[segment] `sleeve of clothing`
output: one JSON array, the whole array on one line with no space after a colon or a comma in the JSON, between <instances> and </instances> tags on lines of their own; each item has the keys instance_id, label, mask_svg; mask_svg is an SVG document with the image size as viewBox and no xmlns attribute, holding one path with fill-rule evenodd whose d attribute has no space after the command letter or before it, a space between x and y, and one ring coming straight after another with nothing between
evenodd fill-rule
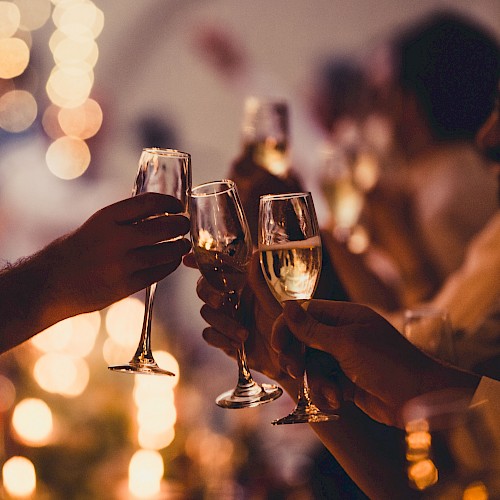
<instances>
[{"instance_id":1,"label":"sleeve of clothing","mask_svg":"<svg viewBox=\"0 0 500 500\"><path fill-rule=\"evenodd\" d=\"M446 309L449 313L453 329L457 333L456 341L457 355L460 366L468 368L483 360L485 355L491 357L500 353L500 318L498 314L500 302L500 212L497 212L483 230L473 241L468 250L463 265L448 278L441 290L432 302L436 306ZM487 352L496 347L497 352ZM481 354L481 350L486 351Z\"/></svg>"}]
</instances>

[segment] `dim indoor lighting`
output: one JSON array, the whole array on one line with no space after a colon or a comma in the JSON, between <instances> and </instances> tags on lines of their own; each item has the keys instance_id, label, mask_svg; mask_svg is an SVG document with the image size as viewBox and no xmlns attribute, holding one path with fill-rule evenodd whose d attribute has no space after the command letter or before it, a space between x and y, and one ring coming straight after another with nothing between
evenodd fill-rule
<instances>
[{"instance_id":1,"label":"dim indoor lighting","mask_svg":"<svg viewBox=\"0 0 500 500\"><path fill-rule=\"evenodd\" d=\"M18 403L14 410L12 418L12 425L17 435L22 442L30 446L43 446L48 443L52 433L53 425L52 413L49 407L44 401L34 398L27 398Z\"/></svg>"},{"instance_id":2,"label":"dim indoor lighting","mask_svg":"<svg viewBox=\"0 0 500 500\"><path fill-rule=\"evenodd\" d=\"M111 305L107 311L105 319L106 330L111 339L117 344L126 347L137 347L138 335L140 335L144 313L144 305L139 299L132 297L128 297Z\"/></svg>"},{"instance_id":3,"label":"dim indoor lighting","mask_svg":"<svg viewBox=\"0 0 500 500\"><path fill-rule=\"evenodd\" d=\"M148 498L157 495L160 491L161 481L164 471L164 467L162 458L160 454L153 450L138 450L132 457L129 464L129 491L138 498Z\"/></svg>"},{"instance_id":4,"label":"dim indoor lighting","mask_svg":"<svg viewBox=\"0 0 500 500\"><path fill-rule=\"evenodd\" d=\"M3 485L8 495L13 498L25 498L29 497L35 492L36 486L36 473L33 463L27 458L20 456L15 456L8 459L3 465L2 472Z\"/></svg>"},{"instance_id":5,"label":"dim indoor lighting","mask_svg":"<svg viewBox=\"0 0 500 500\"><path fill-rule=\"evenodd\" d=\"M19 38L5 38L0 40L0 77L5 79L17 77L22 74L28 65L30 57L30 51L28 45L24 41Z\"/></svg>"},{"instance_id":6,"label":"dim indoor lighting","mask_svg":"<svg viewBox=\"0 0 500 500\"><path fill-rule=\"evenodd\" d=\"M73 137L63 136L52 143L49 147L46 154L46 162L50 170L56 177L67 180L76 178L82 175L87 169L90 163L91 156L88 146L83 140Z\"/></svg>"},{"instance_id":7,"label":"dim indoor lighting","mask_svg":"<svg viewBox=\"0 0 500 500\"><path fill-rule=\"evenodd\" d=\"M18 29L20 25L21 13L19 9L14 3L5 1L0 1L0 39L8 38L14 35Z\"/></svg>"},{"instance_id":8,"label":"dim indoor lighting","mask_svg":"<svg viewBox=\"0 0 500 500\"><path fill-rule=\"evenodd\" d=\"M31 93L23 90L13 90L6 93L0 97L0 127L9 132L17 133L26 130L32 125L36 118L38 109L36 101Z\"/></svg>"}]
</instances>

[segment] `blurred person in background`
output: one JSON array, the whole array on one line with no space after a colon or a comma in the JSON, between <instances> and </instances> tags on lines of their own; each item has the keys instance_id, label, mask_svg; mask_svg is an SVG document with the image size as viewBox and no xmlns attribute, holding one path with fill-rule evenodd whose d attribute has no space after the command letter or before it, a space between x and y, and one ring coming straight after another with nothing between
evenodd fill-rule
<instances>
[{"instance_id":1,"label":"blurred person in background","mask_svg":"<svg viewBox=\"0 0 500 500\"><path fill-rule=\"evenodd\" d=\"M486 161L476 150L473 138L488 114L500 72L500 45L495 36L477 22L456 13L444 11L433 13L395 34L369 58L367 72L374 89L375 106L392 122L393 145L396 150L393 164L386 164L377 185L367 196L368 211L371 216L371 235L393 258L399 270L403 287L402 299L409 305L432 297L450 274L462 264L469 242L497 212L496 190Z\"/></svg>"},{"instance_id":2,"label":"blurred person in background","mask_svg":"<svg viewBox=\"0 0 500 500\"><path fill-rule=\"evenodd\" d=\"M297 384L306 363L313 398L319 406L338 408L340 417L338 421L311 425L314 431L349 474L370 498L420 498L426 494L410 487L405 472L406 462L401 412L406 402L420 395L441 389L456 389L473 404L486 400L492 415L500 415L500 382L479 371L466 371L431 357L411 344L386 320L368 307L354 303L311 300L306 311L291 300L282 307L274 300L262 275L256 253L251 267L242 323L225 315L220 308L222 301L221 295L201 279L197 290L204 303L201 313L209 325L202 334L208 343L234 357L240 341L245 341L248 359L252 368L261 371L284 387L293 398L297 393ZM497 173L500 166L500 119L498 107L499 86L497 88L497 102L492 114L477 134L477 142L488 158L496 163ZM500 219L496 217L496 237L490 241L489 251L499 253ZM305 359L296 339L319 351ZM478 274L476 280L488 280L490 276ZM500 175L496 186L500 193ZM498 281L498 274L492 278Z\"/></svg>"},{"instance_id":3,"label":"blurred person in background","mask_svg":"<svg viewBox=\"0 0 500 500\"><path fill-rule=\"evenodd\" d=\"M488 162L475 151L474 136L488 114L496 91L500 68L500 50L495 39L475 23L454 13L440 12L426 17L403 29L391 38L392 64L386 69L393 72L395 87L381 87L388 96L365 107L361 99L359 116L339 106L339 112L324 113L323 125L338 131L334 124L361 121L363 116L391 112L396 147L404 150L404 159L411 167L389 166L379 182L367 195L367 211L375 239L397 263L403 284L402 289L384 280L369 260L370 256L353 253L328 231L323 231L324 269L316 297L355 301L373 306L400 328L404 308L427 304L447 310L456 336L457 362L466 369L484 363L500 352L500 342L497 338L498 312L500 305L500 253L493 250L498 241L499 218L494 177L488 169ZM246 208L257 203L257 195L276 190L281 178L276 177L267 185L261 177L262 168L246 165L245 175L241 196ZM352 88L357 75L356 64L340 61L336 65L337 94L330 79L330 98ZM438 261L432 257L430 243L433 237L444 262L449 256L451 274L441 273ZM240 187L241 176L238 169L243 164L236 161L229 173ZM401 180L402 191L393 190L395 177ZM359 96L369 91L360 83ZM280 190L291 190L283 181ZM420 233L422 228L426 229L426 236ZM377 92L372 98L382 98ZM250 219L256 225L256 217Z\"/></svg>"}]
</instances>

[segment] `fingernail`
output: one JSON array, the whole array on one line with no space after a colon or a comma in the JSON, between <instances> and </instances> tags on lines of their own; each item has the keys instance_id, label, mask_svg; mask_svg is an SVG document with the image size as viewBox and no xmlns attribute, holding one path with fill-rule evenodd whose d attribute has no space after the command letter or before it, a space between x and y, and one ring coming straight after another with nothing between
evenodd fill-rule
<instances>
[{"instance_id":1,"label":"fingernail","mask_svg":"<svg viewBox=\"0 0 500 500\"><path fill-rule=\"evenodd\" d=\"M298 303L294 301L287 301L284 305L284 309L287 315L293 322L298 323L305 321L306 317L306 313Z\"/></svg>"}]
</instances>

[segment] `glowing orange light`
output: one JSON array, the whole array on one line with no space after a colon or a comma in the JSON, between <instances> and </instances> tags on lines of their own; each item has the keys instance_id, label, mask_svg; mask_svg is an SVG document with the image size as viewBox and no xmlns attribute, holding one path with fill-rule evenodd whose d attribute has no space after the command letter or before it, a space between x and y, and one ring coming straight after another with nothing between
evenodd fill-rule
<instances>
[{"instance_id":1,"label":"glowing orange light","mask_svg":"<svg viewBox=\"0 0 500 500\"><path fill-rule=\"evenodd\" d=\"M2 471L3 484L7 493L13 498L28 498L35 492L36 486L36 473L33 463L27 458L20 456L15 456L7 460L3 466Z\"/></svg>"},{"instance_id":2,"label":"glowing orange light","mask_svg":"<svg viewBox=\"0 0 500 500\"><path fill-rule=\"evenodd\" d=\"M38 109L36 101L32 94L23 90L13 90L6 93L0 97L0 127L9 132L20 132L30 127L36 118Z\"/></svg>"},{"instance_id":3,"label":"glowing orange light","mask_svg":"<svg viewBox=\"0 0 500 500\"><path fill-rule=\"evenodd\" d=\"M21 18L21 13L19 9L13 2L0 1L0 38L8 38L15 34L19 27Z\"/></svg>"},{"instance_id":4,"label":"glowing orange light","mask_svg":"<svg viewBox=\"0 0 500 500\"><path fill-rule=\"evenodd\" d=\"M73 179L82 175L89 166L91 157L89 149L85 142L80 139L68 136L64 136L53 142L49 147L46 154L46 161L50 171L57 177L64 179Z\"/></svg>"},{"instance_id":5,"label":"glowing orange light","mask_svg":"<svg viewBox=\"0 0 500 500\"><path fill-rule=\"evenodd\" d=\"M51 103L45 110L42 117L42 126L45 132L50 138L54 140L59 138L65 135L64 131L61 129L58 118L59 111L61 108Z\"/></svg>"},{"instance_id":6,"label":"glowing orange light","mask_svg":"<svg viewBox=\"0 0 500 500\"><path fill-rule=\"evenodd\" d=\"M13 78L22 74L28 65L30 57L30 53L28 45L22 40L18 38L5 38L0 40L0 78L8 79Z\"/></svg>"},{"instance_id":7,"label":"glowing orange light","mask_svg":"<svg viewBox=\"0 0 500 500\"><path fill-rule=\"evenodd\" d=\"M95 100L91 99L87 99L81 106L74 108L62 108L59 112L58 118L61 129L67 134L82 139L87 139L95 135L101 127L103 116L101 108Z\"/></svg>"},{"instance_id":8,"label":"glowing orange light","mask_svg":"<svg viewBox=\"0 0 500 500\"><path fill-rule=\"evenodd\" d=\"M16 4L20 11L21 15L21 28L26 31L36 30L42 27L50 17L51 9L51 4L50 0L11 0Z\"/></svg>"},{"instance_id":9,"label":"glowing orange light","mask_svg":"<svg viewBox=\"0 0 500 500\"><path fill-rule=\"evenodd\" d=\"M14 410L12 418L12 424L17 436L22 442L31 446L42 446L47 444L53 429L53 424L52 413L49 407L44 401L34 398L27 398L18 403Z\"/></svg>"}]
</instances>

